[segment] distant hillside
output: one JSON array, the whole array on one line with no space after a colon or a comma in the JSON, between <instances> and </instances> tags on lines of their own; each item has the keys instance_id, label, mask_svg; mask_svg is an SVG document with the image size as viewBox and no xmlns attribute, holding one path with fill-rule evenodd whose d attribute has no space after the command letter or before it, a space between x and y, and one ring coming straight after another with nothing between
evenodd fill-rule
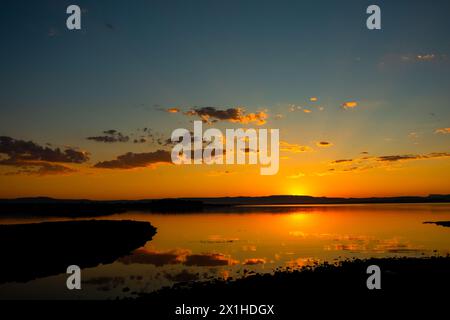
<instances>
[{"instance_id":1,"label":"distant hillside","mask_svg":"<svg viewBox=\"0 0 450 320\"><path fill-rule=\"evenodd\" d=\"M348 204L391 203L441 203L450 202L450 195L430 195L425 197L415 196L387 197L352 198L324 197L301 196L279 195L271 195L273 196L255 197L227 197L205 198L183 198L183 200L190 200L201 201L206 204L242 205L270 205L303 204Z\"/></svg>"},{"instance_id":2,"label":"distant hillside","mask_svg":"<svg viewBox=\"0 0 450 320\"><path fill-rule=\"evenodd\" d=\"M287 205L304 204L308 205L321 204L366 204L389 203L443 203L450 202L450 195L431 195L424 197L414 196L392 197L350 198L337 198L301 196L273 195L275 196L253 197L233 197L199 198L161 199L127 200L115 200L103 201L79 199L55 199L46 197L7 199L0 199L0 215L21 214L31 214L41 216L52 216L83 217L107 215L125 212L130 210L156 212L198 212L216 207L243 205L255 206L258 205Z\"/></svg>"},{"instance_id":3,"label":"distant hillside","mask_svg":"<svg viewBox=\"0 0 450 320\"><path fill-rule=\"evenodd\" d=\"M174 199L144 200L128 200L102 201L78 199L55 199L43 197L38 197L34 198L0 199L0 215L20 214L26 215L30 214L40 216L82 217L102 216L117 213L121 213L132 210L143 211L166 212L183 212L198 211L202 210L204 206L202 201Z\"/></svg>"}]
</instances>

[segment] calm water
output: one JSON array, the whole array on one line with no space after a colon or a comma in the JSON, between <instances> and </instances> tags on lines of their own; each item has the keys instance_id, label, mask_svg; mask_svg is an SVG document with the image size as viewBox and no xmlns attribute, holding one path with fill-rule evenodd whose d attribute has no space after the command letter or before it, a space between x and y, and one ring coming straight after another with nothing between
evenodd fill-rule
<instances>
[{"instance_id":1,"label":"calm water","mask_svg":"<svg viewBox=\"0 0 450 320\"><path fill-rule=\"evenodd\" d=\"M399 205L347 205L241 208L235 209L233 213L225 212L189 214L151 214L139 212L131 212L109 216L101 219L127 219L151 222L159 230L152 240L129 256L120 258L115 263L82 270L83 287L82 291L68 291L65 286L66 275L53 276L32 281L24 284L12 283L0 285L0 298L62 298L66 299L105 298L114 298L118 296L132 296L137 292L147 292L178 282L193 280L201 281L213 278L235 278L258 272L270 273L279 268L296 268L319 261L335 262L340 259L355 257L416 256L450 253L450 229L430 224L423 224L424 221L450 221L450 204L403 204ZM2 218L0 223L25 223L43 221L39 219L20 219Z\"/></svg>"}]
</instances>

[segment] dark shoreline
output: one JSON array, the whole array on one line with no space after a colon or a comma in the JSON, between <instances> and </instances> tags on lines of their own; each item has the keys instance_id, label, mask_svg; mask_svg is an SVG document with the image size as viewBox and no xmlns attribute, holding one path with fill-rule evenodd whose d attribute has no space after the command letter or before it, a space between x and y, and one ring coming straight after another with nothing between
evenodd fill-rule
<instances>
[{"instance_id":1,"label":"dark shoreline","mask_svg":"<svg viewBox=\"0 0 450 320\"><path fill-rule=\"evenodd\" d=\"M105 264L112 263L119 258L130 253L135 249L141 247L155 235L156 229L148 222L121 220L110 221L106 220L85 220L81 221L47 222L30 224L0 225L0 241L2 245L0 249L1 263L0 283L13 282L26 282L38 278L65 273L69 265L76 265L82 268L94 267L101 263Z\"/></svg>"},{"instance_id":2,"label":"dark shoreline","mask_svg":"<svg viewBox=\"0 0 450 320\"><path fill-rule=\"evenodd\" d=\"M426 224L434 224L438 226L449 227L450 227L450 221L434 221L436 222L431 221L427 221L423 223Z\"/></svg>"},{"instance_id":3,"label":"dark shoreline","mask_svg":"<svg viewBox=\"0 0 450 320\"><path fill-rule=\"evenodd\" d=\"M273 274L258 274L235 280L218 280L207 282L180 283L171 288L164 288L156 292L140 295L135 301L146 305L154 313L169 319L178 319L173 310L179 305L207 305L218 306L222 304L247 305L273 304L276 311L276 317L264 317L271 319L291 319L303 312L333 315L340 314L340 308L350 304L368 308L376 307L378 311L388 312L402 307L403 301L410 305L416 301L420 303L420 307L434 308L439 301L448 299L447 291L450 286L450 255L421 258L374 258L362 260L356 259L344 261L334 265L326 263L293 271L278 271ZM371 265L378 265L381 270L381 290L368 290L366 283L368 276L367 267ZM220 319L224 317L217 314L207 318ZM300 304L303 310L298 310ZM322 310L323 307L330 308Z\"/></svg>"},{"instance_id":4,"label":"dark shoreline","mask_svg":"<svg viewBox=\"0 0 450 320\"><path fill-rule=\"evenodd\" d=\"M27 216L58 217L92 217L109 215L134 210L159 213L168 213L213 212L218 209L235 208L239 206L247 206L247 210L253 206L276 205L330 205L353 204L402 204L441 203L450 203L450 195L430 195L425 197L409 196L398 197L344 198L313 197L307 196L278 196L256 197L236 197L202 198L156 199L132 200L104 200L64 199L56 199L44 197L9 199L0 199L0 216L12 216L16 215ZM291 209L287 208L283 210L289 211Z\"/></svg>"},{"instance_id":5,"label":"dark shoreline","mask_svg":"<svg viewBox=\"0 0 450 320\"><path fill-rule=\"evenodd\" d=\"M70 309L71 316L84 317L88 311L90 315L135 318L144 315L150 319L205 319L202 315L192 316L175 315L176 308L182 306L207 306L217 311L208 315L206 319L280 319L327 318L364 319L376 316L389 319L395 316L401 319L411 316L417 317L423 312L427 319L440 318L447 313L448 291L450 284L450 256L434 256L421 258L386 258L361 260L357 259L344 261L338 265L324 264L293 271L279 271L272 275L255 274L242 279L225 281L219 280L201 283L180 283L171 288L164 288L153 293L141 294L138 298L86 301L0 301L3 310L9 309L17 315L33 309L33 315L39 314L48 316L54 314L60 315L57 311L65 312ZM273 305L274 315L219 315L220 305L246 306L251 305ZM376 264L381 268L381 290L368 290L366 284L368 266Z\"/></svg>"}]
</instances>

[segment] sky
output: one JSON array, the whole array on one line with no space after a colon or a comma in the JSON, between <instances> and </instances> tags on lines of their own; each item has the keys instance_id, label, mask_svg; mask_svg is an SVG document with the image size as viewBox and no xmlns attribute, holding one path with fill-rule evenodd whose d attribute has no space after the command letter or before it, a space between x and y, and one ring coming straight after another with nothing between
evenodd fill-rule
<instances>
[{"instance_id":1,"label":"sky","mask_svg":"<svg viewBox=\"0 0 450 320\"><path fill-rule=\"evenodd\" d=\"M0 2L0 198L43 196L62 198L126 199L284 194L351 197L450 194L450 26L448 1L215 1L4 1ZM205 128L275 128L280 130L280 170L275 176L260 176L260 165L175 165L170 162L171 143L166 142L175 128L193 130L193 120L203 120ZM382 30L368 30L366 8L375 3L381 7ZM72 3L81 7L81 30L68 30L66 9Z\"/></svg>"}]
</instances>

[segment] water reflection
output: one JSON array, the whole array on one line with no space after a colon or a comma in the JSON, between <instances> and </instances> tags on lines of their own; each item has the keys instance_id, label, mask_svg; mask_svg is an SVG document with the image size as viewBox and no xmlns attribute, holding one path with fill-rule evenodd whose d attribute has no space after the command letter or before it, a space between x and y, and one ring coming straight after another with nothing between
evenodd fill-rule
<instances>
[{"instance_id":1,"label":"water reflection","mask_svg":"<svg viewBox=\"0 0 450 320\"><path fill-rule=\"evenodd\" d=\"M110 264L83 270L83 293L77 298L113 298L119 296L133 296L140 292L148 292L177 282L209 280L215 278L236 278L258 273L269 273L281 268L296 268L322 261L335 262L341 259L355 257L415 256L450 253L450 229L422 223L426 221L450 221L450 204L409 204L391 205L357 205L239 208L232 213L229 208L220 212L191 214L150 214L139 212L131 212L106 217L105 219L129 219L149 222L159 230L151 242ZM58 283L66 278L50 277L21 285L11 284L0 286L0 297L11 296L23 296L23 292L40 294L44 291L49 297L74 298L69 294L58 289Z\"/></svg>"}]
</instances>

